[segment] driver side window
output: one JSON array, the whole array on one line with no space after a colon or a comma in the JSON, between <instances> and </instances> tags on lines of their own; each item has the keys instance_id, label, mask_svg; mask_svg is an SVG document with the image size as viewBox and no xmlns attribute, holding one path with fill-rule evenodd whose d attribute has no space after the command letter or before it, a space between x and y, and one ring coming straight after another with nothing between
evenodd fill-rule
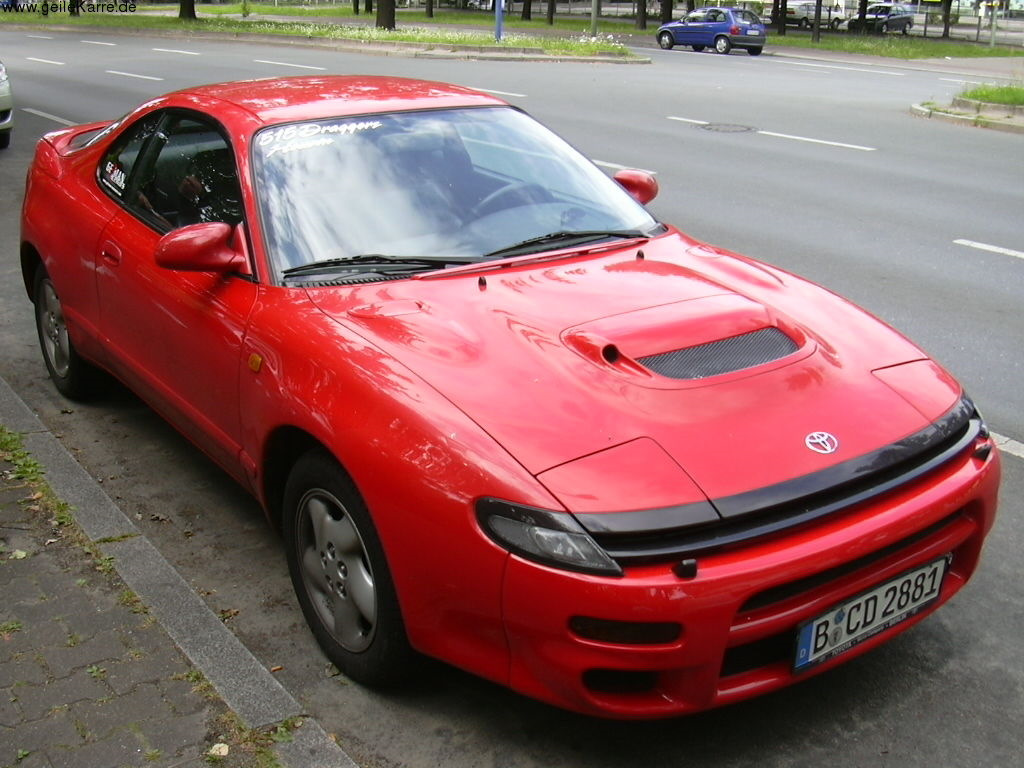
<instances>
[{"instance_id":1,"label":"driver side window","mask_svg":"<svg viewBox=\"0 0 1024 768\"><path fill-rule=\"evenodd\" d=\"M148 116L130 129L101 162L98 178L104 189L141 220L161 232L201 222L223 222L234 225L242 220L242 204L237 172L231 148L215 125L194 116L164 112Z\"/></svg>"},{"instance_id":2,"label":"driver side window","mask_svg":"<svg viewBox=\"0 0 1024 768\"><path fill-rule=\"evenodd\" d=\"M216 128L202 121L186 116L173 116L163 126L158 151L139 188L141 202L148 203L147 213L157 217L168 229L204 222L240 223L242 216L241 194L233 156L229 146Z\"/></svg>"}]
</instances>

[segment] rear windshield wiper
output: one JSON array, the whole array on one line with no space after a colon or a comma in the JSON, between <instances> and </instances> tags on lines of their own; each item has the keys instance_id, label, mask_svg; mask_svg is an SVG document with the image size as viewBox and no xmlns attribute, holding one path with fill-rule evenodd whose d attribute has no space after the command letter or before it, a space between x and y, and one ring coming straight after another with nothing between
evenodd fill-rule
<instances>
[{"instance_id":1,"label":"rear windshield wiper","mask_svg":"<svg viewBox=\"0 0 1024 768\"><path fill-rule=\"evenodd\" d=\"M432 269L439 269L449 265L477 263L480 257L422 256L400 256L371 253L316 261L283 270L281 274L285 277L333 271L337 268L353 265L391 267L418 267Z\"/></svg>"},{"instance_id":2,"label":"rear windshield wiper","mask_svg":"<svg viewBox=\"0 0 1024 768\"><path fill-rule=\"evenodd\" d=\"M568 246L587 243L595 240L615 238L645 238L651 236L647 233L639 230L588 230L584 231L559 231L531 238L496 250L485 254L483 258L492 258L524 254L540 250L537 246Z\"/></svg>"}]
</instances>

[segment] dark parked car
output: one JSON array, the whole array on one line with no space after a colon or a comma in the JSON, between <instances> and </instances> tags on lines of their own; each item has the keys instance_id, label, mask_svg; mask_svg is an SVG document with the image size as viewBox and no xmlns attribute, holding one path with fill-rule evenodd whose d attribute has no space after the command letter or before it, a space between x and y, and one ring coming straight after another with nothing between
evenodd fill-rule
<instances>
[{"instance_id":1,"label":"dark parked car","mask_svg":"<svg viewBox=\"0 0 1024 768\"><path fill-rule=\"evenodd\" d=\"M882 33L897 31L907 34L913 25L914 16L912 11L904 6L890 3L879 3L867 7L864 23L865 29L871 32ZM851 32L860 30L861 23L859 17L853 17L848 23L848 28Z\"/></svg>"},{"instance_id":2,"label":"dark parked car","mask_svg":"<svg viewBox=\"0 0 1024 768\"><path fill-rule=\"evenodd\" d=\"M727 54L734 47L746 49L750 55L760 55L765 43L765 27L761 19L751 11L738 8L705 7L690 12L684 18L661 26L657 32L657 39L661 48L670 49L677 45L687 45L698 52L712 46L718 53Z\"/></svg>"}]
</instances>

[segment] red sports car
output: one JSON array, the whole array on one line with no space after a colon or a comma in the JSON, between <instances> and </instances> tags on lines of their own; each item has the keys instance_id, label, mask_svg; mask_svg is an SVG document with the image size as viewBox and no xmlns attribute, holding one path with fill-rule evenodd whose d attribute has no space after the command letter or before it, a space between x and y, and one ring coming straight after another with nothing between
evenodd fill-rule
<instances>
[{"instance_id":1,"label":"red sports car","mask_svg":"<svg viewBox=\"0 0 1024 768\"><path fill-rule=\"evenodd\" d=\"M257 497L283 535L298 601L324 652L351 678L369 684L396 683L420 651L558 706L607 717L648 718L694 712L771 691L863 653L920 620L960 590L975 569L996 509L999 460L982 419L954 379L903 336L834 294L775 268L697 241L654 219L644 207L658 189L648 174L624 170L611 179L549 130L493 96L450 85L377 77L312 77L210 85L154 98L115 123L86 125L49 134L38 144L23 207L21 263L46 365L59 391L72 398L88 396L101 369L118 376Z\"/></svg>"}]
</instances>

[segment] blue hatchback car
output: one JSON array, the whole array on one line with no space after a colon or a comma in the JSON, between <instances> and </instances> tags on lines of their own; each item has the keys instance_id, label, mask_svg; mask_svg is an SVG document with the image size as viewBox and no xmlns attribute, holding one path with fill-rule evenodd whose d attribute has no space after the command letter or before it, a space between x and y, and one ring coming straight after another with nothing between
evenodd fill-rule
<instances>
[{"instance_id":1,"label":"blue hatchback car","mask_svg":"<svg viewBox=\"0 0 1024 768\"><path fill-rule=\"evenodd\" d=\"M698 52L712 46L717 53L726 54L733 48L743 48L751 55L758 55L762 52L766 37L765 27L761 19L751 11L739 8L705 7L691 11L682 19L662 25L657 32L657 39L661 48L670 49L677 45L687 45Z\"/></svg>"}]
</instances>

